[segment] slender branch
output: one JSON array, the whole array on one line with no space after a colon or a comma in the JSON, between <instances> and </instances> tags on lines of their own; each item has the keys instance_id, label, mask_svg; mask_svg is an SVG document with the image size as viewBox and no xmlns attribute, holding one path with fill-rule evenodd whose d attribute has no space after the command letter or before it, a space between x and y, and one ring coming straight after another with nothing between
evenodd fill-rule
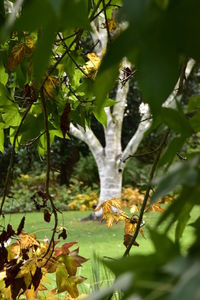
<instances>
[{"instance_id":1,"label":"slender branch","mask_svg":"<svg viewBox=\"0 0 200 300\"><path fill-rule=\"evenodd\" d=\"M153 154L159 150L160 146L154 150L148 152L140 153L136 154L138 153L128 156L123 162L124 163L130 158L136 157L135 158L149 155Z\"/></svg>"},{"instance_id":2,"label":"slender branch","mask_svg":"<svg viewBox=\"0 0 200 300\"><path fill-rule=\"evenodd\" d=\"M103 0L99 0L94 8L94 9L90 17L89 18L90 22L93 21L94 16L98 9L102 1Z\"/></svg>"},{"instance_id":3,"label":"slender branch","mask_svg":"<svg viewBox=\"0 0 200 300\"><path fill-rule=\"evenodd\" d=\"M1 202L0 211L0 216L2 215L3 207L3 206L5 202L8 190L9 182L10 177L14 161L15 149L18 136L23 123L27 116L29 111L30 111L32 104L33 103L29 103L29 104L26 109L18 127L15 133L14 140L13 139L13 144L11 152L10 162L8 168L6 176L5 184L2 198Z\"/></svg>"},{"instance_id":4,"label":"slender branch","mask_svg":"<svg viewBox=\"0 0 200 300\"><path fill-rule=\"evenodd\" d=\"M34 138L30 140L31 141L25 144L22 144L19 146L28 147L32 145L42 136L47 132L45 131L43 131L43 132L39 134L39 135Z\"/></svg>"},{"instance_id":5,"label":"slender branch","mask_svg":"<svg viewBox=\"0 0 200 300\"><path fill-rule=\"evenodd\" d=\"M46 195L46 199L50 201L52 209L54 216L54 221L55 221L52 234L51 239L49 243L48 248L46 252L43 257L45 257L49 252L51 248L51 255L53 253L55 245L55 243L54 239L58 223L58 220L57 211L52 198L49 193L50 172L51 168L50 159L50 137L48 121L48 116L46 104L44 95L42 86L40 91L42 103L44 118L44 123L46 135L47 143L47 161L46 178L45 189ZM46 264L48 260L47 260L45 264ZM51 256L50 254L50 256L49 259Z\"/></svg>"},{"instance_id":6,"label":"slender branch","mask_svg":"<svg viewBox=\"0 0 200 300\"><path fill-rule=\"evenodd\" d=\"M103 8L105 19L106 28L108 37L108 42L111 42L111 35L110 34L108 21L107 16L106 9L105 0L102 0L103 6Z\"/></svg>"},{"instance_id":7,"label":"slender branch","mask_svg":"<svg viewBox=\"0 0 200 300\"><path fill-rule=\"evenodd\" d=\"M106 8L111 6L121 8L121 6L112 4L111 3L112 0L111 0L105 5L105 9ZM92 19L89 20L92 21L98 17L104 10L104 8L102 9L95 15L94 15Z\"/></svg>"},{"instance_id":8,"label":"slender branch","mask_svg":"<svg viewBox=\"0 0 200 300\"><path fill-rule=\"evenodd\" d=\"M77 35L77 32L74 33L66 37L63 37L63 41L64 41L73 37ZM56 43L59 43L60 41L60 39L56 40Z\"/></svg>"},{"instance_id":9,"label":"slender branch","mask_svg":"<svg viewBox=\"0 0 200 300\"><path fill-rule=\"evenodd\" d=\"M159 150L152 166L152 167L149 179L149 185L146 191L143 202L141 207L139 216L134 234L123 256L127 256L129 253L139 233L140 227L142 223L144 211L145 211L146 205L149 198L150 193L151 189L151 183L154 176L155 171L161 155L162 151L166 144L167 139L170 131L168 129L165 134L159 148Z\"/></svg>"},{"instance_id":10,"label":"slender branch","mask_svg":"<svg viewBox=\"0 0 200 300\"><path fill-rule=\"evenodd\" d=\"M68 55L72 61L81 72L88 78L88 76L85 72L77 63L70 53L70 49L68 47L65 43L60 33L58 31L58 35L59 37L62 42L63 46L66 50Z\"/></svg>"}]
</instances>

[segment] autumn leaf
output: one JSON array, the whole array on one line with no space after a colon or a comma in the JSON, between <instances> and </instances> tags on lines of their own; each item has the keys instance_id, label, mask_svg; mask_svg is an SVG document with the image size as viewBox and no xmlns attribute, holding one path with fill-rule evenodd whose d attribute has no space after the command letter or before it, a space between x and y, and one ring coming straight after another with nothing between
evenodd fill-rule
<instances>
[{"instance_id":1,"label":"autumn leaf","mask_svg":"<svg viewBox=\"0 0 200 300\"><path fill-rule=\"evenodd\" d=\"M98 211L102 209L103 214L102 218L102 222L104 220L106 220L106 223L107 227L111 227L113 223L114 222L118 223L119 221L124 220L128 217L127 216L122 210L121 212L121 203L120 199L116 198L114 198L109 200L108 200L103 203L94 210L97 211ZM113 208L117 210L118 211L113 211Z\"/></svg>"},{"instance_id":2,"label":"autumn leaf","mask_svg":"<svg viewBox=\"0 0 200 300\"><path fill-rule=\"evenodd\" d=\"M84 72L86 73L89 78L94 79L96 75L98 69L100 65L101 59L96 53L88 53L87 56L89 60L88 60L83 68Z\"/></svg>"},{"instance_id":3,"label":"autumn leaf","mask_svg":"<svg viewBox=\"0 0 200 300\"><path fill-rule=\"evenodd\" d=\"M19 235L22 231L24 227L25 221L25 216L23 216L17 229L17 235Z\"/></svg>"},{"instance_id":4,"label":"autumn leaf","mask_svg":"<svg viewBox=\"0 0 200 300\"><path fill-rule=\"evenodd\" d=\"M137 212L139 212L139 208L135 205L133 204L130 208L130 212L133 214Z\"/></svg>"},{"instance_id":5,"label":"autumn leaf","mask_svg":"<svg viewBox=\"0 0 200 300\"><path fill-rule=\"evenodd\" d=\"M69 276L65 266L64 264L59 264L56 271L56 280L58 293L68 291L69 294L74 298L78 297L79 293L78 290L77 285L85 280L85 278L80 276L74 277L76 276Z\"/></svg>"},{"instance_id":6,"label":"autumn leaf","mask_svg":"<svg viewBox=\"0 0 200 300\"><path fill-rule=\"evenodd\" d=\"M44 220L49 223L51 219L51 214L48 209L45 209L44 212Z\"/></svg>"},{"instance_id":7,"label":"autumn leaf","mask_svg":"<svg viewBox=\"0 0 200 300\"><path fill-rule=\"evenodd\" d=\"M101 208L103 211L103 215L108 214L106 213L111 213L112 209L112 207L117 208L115 209L121 210L121 202L119 198L113 198L111 199L106 201L96 208L95 211L99 211Z\"/></svg>"},{"instance_id":8,"label":"autumn leaf","mask_svg":"<svg viewBox=\"0 0 200 300\"><path fill-rule=\"evenodd\" d=\"M117 23L116 19L112 18L114 19L108 19L108 28L110 33L111 31L111 33L115 31L116 30L118 26L118 21ZM106 26L106 23L103 23L104 28L106 28L107 24Z\"/></svg>"},{"instance_id":9,"label":"autumn leaf","mask_svg":"<svg viewBox=\"0 0 200 300\"><path fill-rule=\"evenodd\" d=\"M32 38L28 37L27 37L25 42L26 48L27 46L26 53L32 52L34 49L34 40Z\"/></svg>"},{"instance_id":10,"label":"autumn leaf","mask_svg":"<svg viewBox=\"0 0 200 300\"><path fill-rule=\"evenodd\" d=\"M40 244L36 239L35 235L34 234L30 234L22 233L19 235L20 240L19 241L21 249L27 249L31 247L35 246L39 247L40 245Z\"/></svg>"},{"instance_id":11,"label":"autumn leaf","mask_svg":"<svg viewBox=\"0 0 200 300\"><path fill-rule=\"evenodd\" d=\"M131 222L131 220L126 219L125 222L124 231L125 235L129 235L133 233L135 230L137 225L137 221L133 222Z\"/></svg>"},{"instance_id":12,"label":"autumn leaf","mask_svg":"<svg viewBox=\"0 0 200 300\"><path fill-rule=\"evenodd\" d=\"M70 252L69 248L78 243L76 242L71 242L63 244L60 248L56 248L54 252L54 257L56 257L60 255L64 254L68 255Z\"/></svg>"},{"instance_id":13,"label":"autumn leaf","mask_svg":"<svg viewBox=\"0 0 200 300\"><path fill-rule=\"evenodd\" d=\"M66 134L69 130L70 123L69 114L71 110L70 103L66 103L66 105L62 114L60 118L60 128L63 134L64 139Z\"/></svg>"},{"instance_id":14,"label":"autumn leaf","mask_svg":"<svg viewBox=\"0 0 200 300\"><path fill-rule=\"evenodd\" d=\"M148 212L153 211L164 212L165 210L165 209L161 207L159 203L156 203L148 207L146 211Z\"/></svg>"},{"instance_id":15,"label":"autumn leaf","mask_svg":"<svg viewBox=\"0 0 200 300\"><path fill-rule=\"evenodd\" d=\"M34 43L32 39L31 38L27 38L25 42L23 43L16 44L12 49L9 57L8 58L8 70L11 71L12 71L21 63L25 56L32 52L34 49Z\"/></svg>"},{"instance_id":16,"label":"autumn leaf","mask_svg":"<svg viewBox=\"0 0 200 300\"><path fill-rule=\"evenodd\" d=\"M55 99L56 91L60 88L60 84L58 79L53 75L50 76L49 75L45 81L43 88L44 97L48 99L54 100Z\"/></svg>"},{"instance_id":17,"label":"autumn leaf","mask_svg":"<svg viewBox=\"0 0 200 300\"><path fill-rule=\"evenodd\" d=\"M62 230L60 234L59 232L58 239L60 239L61 237L65 240L67 237L67 232L65 228L62 228Z\"/></svg>"},{"instance_id":18,"label":"autumn leaf","mask_svg":"<svg viewBox=\"0 0 200 300\"><path fill-rule=\"evenodd\" d=\"M82 294L80 295L76 298L73 298L69 295L68 295L63 299L66 300L81 300L85 299L90 295L86 294Z\"/></svg>"},{"instance_id":19,"label":"autumn leaf","mask_svg":"<svg viewBox=\"0 0 200 300\"><path fill-rule=\"evenodd\" d=\"M133 235L127 234L125 234L124 237L124 243L123 243L127 249L127 247L128 247L132 239ZM135 240L133 244L133 245L139 247L139 245Z\"/></svg>"},{"instance_id":20,"label":"autumn leaf","mask_svg":"<svg viewBox=\"0 0 200 300\"><path fill-rule=\"evenodd\" d=\"M60 254L56 256L58 261L64 263L65 266L67 270L69 275L73 276L76 274L78 266L79 267L81 267L82 263L86 262L87 260L87 259L83 257L78 255L79 253L79 248L76 249L69 253L68 254L69 249L62 246L60 249L61 250Z\"/></svg>"}]
</instances>

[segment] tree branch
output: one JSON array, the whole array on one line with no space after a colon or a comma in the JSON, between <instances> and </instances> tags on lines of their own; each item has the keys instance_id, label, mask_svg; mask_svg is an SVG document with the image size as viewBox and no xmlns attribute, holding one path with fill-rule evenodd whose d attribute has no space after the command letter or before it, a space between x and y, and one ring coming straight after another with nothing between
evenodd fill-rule
<instances>
[{"instance_id":1,"label":"tree branch","mask_svg":"<svg viewBox=\"0 0 200 300\"><path fill-rule=\"evenodd\" d=\"M152 167L149 179L149 185L146 191L143 202L141 207L139 216L134 234L123 256L127 256L129 253L133 245L134 244L139 233L140 228L142 223L144 211L145 211L146 205L149 198L149 195L152 187L151 186L153 177L162 152L166 144L167 139L169 134L169 129L168 129L164 136L159 148L159 150L156 156L153 164Z\"/></svg>"},{"instance_id":2,"label":"tree branch","mask_svg":"<svg viewBox=\"0 0 200 300\"><path fill-rule=\"evenodd\" d=\"M90 149L96 161L98 167L101 167L103 162L103 158L104 152L103 148L101 144L94 133L93 132L88 126L86 126L85 130L80 126L76 127L72 124L70 124L70 132L72 135L86 143Z\"/></svg>"}]
</instances>

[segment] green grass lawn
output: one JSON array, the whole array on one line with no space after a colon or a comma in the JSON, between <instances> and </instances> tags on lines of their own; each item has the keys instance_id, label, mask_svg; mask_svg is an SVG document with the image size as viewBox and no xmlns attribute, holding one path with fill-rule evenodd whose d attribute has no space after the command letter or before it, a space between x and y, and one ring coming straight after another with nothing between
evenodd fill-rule
<instances>
[{"instance_id":1,"label":"green grass lawn","mask_svg":"<svg viewBox=\"0 0 200 300\"><path fill-rule=\"evenodd\" d=\"M80 248L80 255L89 259L89 261L83 264L83 268L79 271L81 275L86 277L89 279L85 283L85 287L90 284L92 284L94 273L95 273L94 266L95 265L98 273L98 265L94 263L94 253L102 259L104 256L114 258L121 257L125 250L123 243L123 224L115 224L110 228L108 229L105 224L94 221L84 222L80 222L80 219L88 215L89 212L81 212L75 211L73 212L65 212L59 216L59 225L65 226L67 229L68 236L66 241L77 241ZM51 233L52 223L46 223L43 219L43 214L34 212L32 213L25 213L26 221L24 231L31 233L35 233L39 239L43 239L46 237L50 237ZM150 240L147 227L154 227L160 215L160 212L152 212L145 215L145 220L146 224L144 228L145 239L140 235L137 240L140 245L141 246L132 248L132 254L149 253L153 251L153 246ZM183 252L187 248L192 241L193 237L193 227L187 226L182 239L183 243ZM6 225L9 221L16 229L24 214L12 214L10 215L6 215L4 222ZM199 208L195 208L192 213L192 220L196 219L200 214ZM174 229L173 227L169 234L173 239L174 233Z\"/></svg>"}]
</instances>

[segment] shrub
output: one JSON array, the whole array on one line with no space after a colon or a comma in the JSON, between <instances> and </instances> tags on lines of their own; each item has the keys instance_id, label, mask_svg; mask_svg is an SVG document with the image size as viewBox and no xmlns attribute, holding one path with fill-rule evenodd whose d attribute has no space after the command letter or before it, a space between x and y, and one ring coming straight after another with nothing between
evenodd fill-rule
<instances>
[{"instance_id":1,"label":"shrub","mask_svg":"<svg viewBox=\"0 0 200 300\"><path fill-rule=\"evenodd\" d=\"M91 186L99 181L98 171L96 163L91 153L89 155L85 157L82 154L80 158L74 169L73 176L74 177L83 182L84 182L85 185Z\"/></svg>"}]
</instances>

